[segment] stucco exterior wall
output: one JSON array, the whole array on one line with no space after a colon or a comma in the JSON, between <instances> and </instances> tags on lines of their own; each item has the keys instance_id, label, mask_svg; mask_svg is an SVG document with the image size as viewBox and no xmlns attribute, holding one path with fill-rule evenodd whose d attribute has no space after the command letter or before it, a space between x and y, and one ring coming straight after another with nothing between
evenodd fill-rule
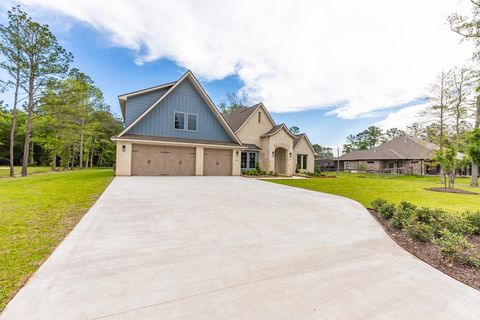
<instances>
[{"instance_id":1,"label":"stucco exterior wall","mask_svg":"<svg viewBox=\"0 0 480 320\"><path fill-rule=\"evenodd\" d=\"M308 168L299 170L301 172L314 172L314 168L315 164L314 159L314 154L308 143L305 138L302 138L297 144L294 149L294 153L293 158L294 166L295 170L296 168L297 155L301 154L303 155L307 155L307 167Z\"/></svg>"},{"instance_id":2,"label":"stucco exterior wall","mask_svg":"<svg viewBox=\"0 0 480 320\"><path fill-rule=\"evenodd\" d=\"M250 119L246 121L241 129L236 132L238 137L242 143L250 144L254 144L262 148L262 140L261 136L273 128L274 124L270 120L263 106L260 106ZM259 111L261 114L261 123L258 122L258 115Z\"/></svg>"},{"instance_id":3,"label":"stucco exterior wall","mask_svg":"<svg viewBox=\"0 0 480 320\"><path fill-rule=\"evenodd\" d=\"M286 149L287 156L286 169L286 175L290 176L294 174L295 170L294 160L293 155L293 139L290 135L286 133L284 129L282 129L273 135L262 139L263 139L262 148L261 163L262 169L269 171L275 171L275 156L274 152L276 148L280 147Z\"/></svg>"},{"instance_id":4,"label":"stucco exterior wall","mask_svg":"<svg viewBox=\"0 0 480 320\"><path fill-rule=\"evenodd\" d=\"M203 176L204 162L204 148L202 147L196 147L196 151L195 174L197 176Z\"/></svg>"},{"instance_id":5,"label":"stucco exterior wall","mask_svg":"<svg viewBox=\"0 0 480 320\"><path fill-rule=\"evenodd\" d=\"M232 175L235 176L239 176L241 173L241 164L240 160L241 154L241 149L233 149L232 152L233 152L232 157Z\"/></svg>"},{"instance_id":6,"label":"stucco exterior wall","mask_svg":"<svg viewBox=\"0 0 480 320\"><path fill-rule=\"evenodd\" d=\"M131 176L131 167L132 149L132 145L130 142L126 142L118 141L116 144L116 176ZM126 146L124 151L123 146Z\"/></svg>"}]
</instances>

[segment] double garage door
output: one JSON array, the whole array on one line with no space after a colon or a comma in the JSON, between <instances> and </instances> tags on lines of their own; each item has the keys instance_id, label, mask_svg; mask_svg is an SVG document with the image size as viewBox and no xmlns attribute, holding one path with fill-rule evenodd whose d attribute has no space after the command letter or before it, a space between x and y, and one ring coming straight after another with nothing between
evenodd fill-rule
<instances>
[{"instance_id":1,"label":"double garage door","mask_svg":"<svg viewBox=\"0 0 480 320\"><path fill-rule=\"evenodd\" d=\"M132 156L131 169L132 175L145 176L159 176L163 175L174 176L186 176L195 175L196 160L196 148L190 147L140 145L134 144L132 147ZM232 171L232 150L218 149L204 149L204 162L203 175L231 175Z\"/></svg>"}]
</instances>

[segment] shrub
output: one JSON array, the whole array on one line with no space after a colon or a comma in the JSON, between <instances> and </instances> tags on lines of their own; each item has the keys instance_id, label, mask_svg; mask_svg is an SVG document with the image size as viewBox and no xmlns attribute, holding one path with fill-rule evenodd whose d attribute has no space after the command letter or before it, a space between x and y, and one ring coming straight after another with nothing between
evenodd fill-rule
<instances>
[{"instance_id":1,"label":"shrub","mask_svg":"<svg viewBox=\"0 0 480 320\"><path fill-rule=\"evenodd\" d=\"M396 208L394 204L390 203L387 202L386 204L382 205L379 209L379 214L386 219L391 219L395 213L396 212Z\"/></svg>"},{"instance_id":2,"label":"shrub","mask_svg":"<svg viewBox=\"0 0 480 320\"><path fill-rule=\"evenodd\" d=\"M436 230L436 235L440 236L442 231L445 229L449 230L450 232L459 234L466 235L472 234L475 230L475 228L469 219L469 213L457 213L455 214L444 212L438 216L437 226L435 224Z\"/></svg>"},{"instance_id":3,"label":"shrub","mask_svg":"<svg viewBox=\"0 0 480 320\"><path fill-rule=\"evenodd\" d=\"M410 219L404 226L405 230L409 236L413 239L418 241L425 242L429 241L432 237L433 233L433 228L429 225L425 223L416 220Z\"/></svg>"},{"instance_id":4,"label":"shrub","mask_svg":"<svg viewBox=\"0 0 480 320\"><path fill-rule=\"evenodd\" d=\"M480 211L475 211L477 212L467 212L466 214L466 218L472 228L472 232L478 235L480 235Z\"/></svg>"},{"instance_id":5,"label":"shrub","mask_svg":"<svg viewBox=\"0 0 480 320\"><path fill-rule=\"evenodd\" d=\"M470 265L477 267L480 267L480 259L476 253L474 245L469 242L465 236L459 234L453 233L447 230L444 230L441 237L433 240L440 248L440 252L445 259L450 262L457 262Z\"/></svg>"},{"instance_id":6,"label":"shrub","mask_svg":"<svg viewBox=\"0 0 480 320\"><path fill-rule=\"evenodd\" d=\"M410 218L415 215L415 211L417 210L417 206L413 204L406 201L402 201L399 205L394 215L391 220L391 225L395 228L399 229L403 229L406 225Z\"/></svg>"},{"instance_id":7,"label":"shrub","mask_svg":"<svg viewBox=\"0 0 480 320\"><path fill-rule=\"evenodd\" d=\"M387 204L387 201L383 199L379 198L376 199L371 202L371 204L374 211L379 212L380 207L381 207L386 204Z\"/></svg>"}]
</instances>

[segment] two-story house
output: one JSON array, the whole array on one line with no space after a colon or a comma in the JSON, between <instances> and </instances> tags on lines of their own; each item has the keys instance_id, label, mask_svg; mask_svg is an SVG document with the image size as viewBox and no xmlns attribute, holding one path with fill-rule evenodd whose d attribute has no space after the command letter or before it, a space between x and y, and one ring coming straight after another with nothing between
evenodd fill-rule
<instances>
[{"instance_id":1,"label":"two-story house","mask_svg":"<svg viewBox=\"0 0 480 320\"><path fill-rule=\"evenodd\" d=\"M177 81L125 94L118 96L125 125L125 129L117 136L111 139L116 142L116 175L241 175L241 169L253 168L258 162L263 169L291 176L297 168L304 171L313 171L314 151L306 135L292 135L284 124L276 125L262 103L246 109L249 111L233 121L237 112L231 114L225 120L193 74L189 70Z\"/></svg>"}]
</instances>

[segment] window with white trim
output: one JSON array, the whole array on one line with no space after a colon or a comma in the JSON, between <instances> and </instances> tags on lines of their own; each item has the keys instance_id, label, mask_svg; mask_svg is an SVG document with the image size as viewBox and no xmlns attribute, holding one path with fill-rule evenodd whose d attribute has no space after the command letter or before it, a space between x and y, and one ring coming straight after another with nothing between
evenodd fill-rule
<instances>
[{"instance_id":1,"label":"window with white trim","mask_svg":"<svg viewBox=\"0 0 480 320\"><path fill-rule=\"evenodd\" d=\"M187 130L190 131L197 131L198 114L194 114L188 113L187 118Z\"/></svg>"},{"instance_id":2,"label":"window with white trim","mask_svg":"<svg viewBox=\"0 0 480 320\"><path fill-rule=\"evenodd\" d=\"M307 156L309 155L302 154L298 154L297 157L297 168L301 170L306 170L307 168Z\"/></svg>"},{"instance_id":3,"label":"window with white trim","mask_svg":"<svg viewBox=\"0 0 480 320\"><path fill-rule=\"evenodd\" d=\"M174 129L177 130L185 130L185 113L181 112L174 112Z\"/></svg>"}]
</instances>

